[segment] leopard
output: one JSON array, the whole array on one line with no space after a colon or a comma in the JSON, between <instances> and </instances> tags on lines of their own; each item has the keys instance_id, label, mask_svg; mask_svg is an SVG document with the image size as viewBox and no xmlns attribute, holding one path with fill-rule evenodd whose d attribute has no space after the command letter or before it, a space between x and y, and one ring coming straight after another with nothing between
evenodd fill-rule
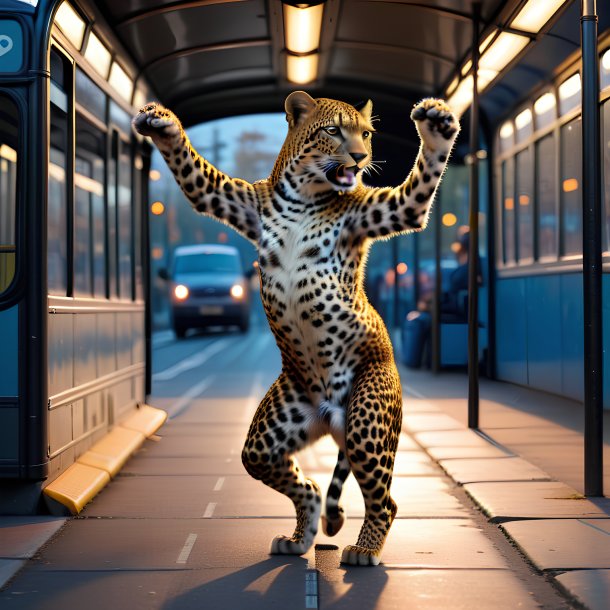
<instances>
[{"instance_id":1,"label":"leopard","mask_svg":"<svg viewBox=\"0 0 610 610\"><path fill-rule=\"evenodd\" d=\"M412 107L410 115L421 142L413 167L399 186L375 188L364 183L363 176L373 166L372 141L375 132L372 100L358 106L327 98L314 98L304 91L292 91L284 101L288 132L269 177L253 183L226 175L195 151L176 114L157 102L146 104L132 120L137 133L152 138L192 208L233 228L257 247L261 298L268 321L281 355L281 371L256 410L241 454L246 473L292 500L297 515L293 535L277 535L271 542L270 554L303 555L311 548L321 522L325 535L336 536L346 519L340 498L346 479L352 472L363 495L365 514L356 543L342 549L342 565L377 566L398 507L390 492L402 418L402 389L388 330L364 291L365 264L373 242L425 229L433 202L461 125L445 101L427 97ZM339 452L322 514L322 493L317 483L303 473L295 454L327 434L333 437Z\"/></svg>"}]
</instances>

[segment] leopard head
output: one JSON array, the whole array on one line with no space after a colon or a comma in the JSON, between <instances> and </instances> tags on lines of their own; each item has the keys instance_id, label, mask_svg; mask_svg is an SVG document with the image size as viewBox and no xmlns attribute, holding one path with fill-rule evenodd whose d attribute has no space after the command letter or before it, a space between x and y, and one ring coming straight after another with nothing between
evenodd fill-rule
<instances>
[{"instance_id":1,"label":"leopard head","mask_svg":"<svg viewBox=\"0 0 610 610\"><path fill-rule=\"evenodd\" d=\"M360 184L362 171L372 162L371 138L374 130L371 124L372 103L370 99L360 110L344 102L324 98L314 99L302 91L295 91L288 96L285 102L286 117L289 129L285 142L275 167L273 177L282 179L301 195L315 194L332 190L348 192L352 191Z\"/></svg>"}]
</instances>

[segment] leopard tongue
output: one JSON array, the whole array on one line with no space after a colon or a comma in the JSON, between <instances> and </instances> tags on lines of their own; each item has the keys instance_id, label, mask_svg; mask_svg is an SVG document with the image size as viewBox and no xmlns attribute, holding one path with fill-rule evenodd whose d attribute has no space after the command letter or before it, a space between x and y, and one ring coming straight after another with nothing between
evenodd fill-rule
<instances>
[{"instance_id":1,"label":"leopard tongue","mask_svg":"<svg viewBox=\"0 0 610 610\"><path fill-rule=\"evenodd\" d=\"M337 168L336 173L336 177L338 182L343 185L352 185L354 181L355 177L355 173L353 170L349 169L343 164Z\"/></svg>"}]
</instances>

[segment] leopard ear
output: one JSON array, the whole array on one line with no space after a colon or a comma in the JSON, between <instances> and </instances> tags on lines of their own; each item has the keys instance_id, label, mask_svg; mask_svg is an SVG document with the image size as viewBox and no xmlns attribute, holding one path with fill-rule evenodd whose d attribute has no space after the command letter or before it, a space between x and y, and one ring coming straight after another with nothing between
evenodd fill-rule
<instances>
[{"instance_id":1,"label":"leopard ear","mask_svg":"<svg viewBox=\"0 0 610 610\"><path fill-rule=\"evenodd\" d=\"M354 106L359 112L364 119L369 123L371 122L372 110L372 102L369 98L366 103L359 103Z\"/></svg>"},{"instance_id":2,"label":"leopard ear","mask_svg":"<svg viewBox=\"0 0 610 610\"><path fill-rule=\"evenodd\" d=\"M291 128L297 126L301 125L316 107L316 101L304 91L294 91L286 98L285 103L286 118Z\"/></svg>"}]
</instances>

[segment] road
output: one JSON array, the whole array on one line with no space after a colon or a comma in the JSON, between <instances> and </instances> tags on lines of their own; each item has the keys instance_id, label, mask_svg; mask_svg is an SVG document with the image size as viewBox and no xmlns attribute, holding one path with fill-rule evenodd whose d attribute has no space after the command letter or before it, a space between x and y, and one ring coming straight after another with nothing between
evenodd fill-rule
<instances>
[{"instance_id":1,"label":"road","mask_svg":"<svg viewBox=\"0 0 610 610\"><path fill-rule=\"evenodd\" d=\"M187 610L250 610L318 608L339 610L440 609L559 609L573 607L527 564L496 527L489 524L468 499L408 435L402 434L392 493L400 507L384 552L383 564L376 568L345 568L338 564L342 547L355 541L363 513L363 502L353 476L347 482L343 498L349 520L335 539L319 534L316 546L304 557L268 556L269 541L278 533L291 534L294 525L291 501L247 476L239 458L249 422L262 396L279 371L280 356L267 329L257 324L246 336L230 332L208 333L177 342L169 332L155 337L152 405L167 409L170 420L126 465L121 473L77 518L70 520L0 595L0 608L51 610L82 608L89 610ZM337 453L331 440L324 439L301 456L302 467L326 490Z\"/></svg>"}]
</instances>

